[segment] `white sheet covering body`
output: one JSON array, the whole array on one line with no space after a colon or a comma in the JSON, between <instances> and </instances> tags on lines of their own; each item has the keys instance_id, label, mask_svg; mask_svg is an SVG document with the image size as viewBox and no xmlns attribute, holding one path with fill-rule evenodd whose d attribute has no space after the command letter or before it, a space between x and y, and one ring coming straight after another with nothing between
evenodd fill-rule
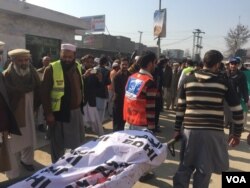
<instances>
[{"instance_id":1,"label":"white sheet covering body","mask_svg":"<svg viewBox=\"0 0 250 188\"><path fill-rule=\"evenodd\" d=\"M30 187L35 188L52 188L59 187L70 188L81 187L94 188L129 188L133 186L142 174L160 165L166 159L167 153L166 145L161 143L154 135L147 131L125 130L127 131L121 131L101 136L99 139L87 143L66 154L55 163L40 170L28 178L11 186L11 188L26 188Z\"/></svg>"}]
</instances>

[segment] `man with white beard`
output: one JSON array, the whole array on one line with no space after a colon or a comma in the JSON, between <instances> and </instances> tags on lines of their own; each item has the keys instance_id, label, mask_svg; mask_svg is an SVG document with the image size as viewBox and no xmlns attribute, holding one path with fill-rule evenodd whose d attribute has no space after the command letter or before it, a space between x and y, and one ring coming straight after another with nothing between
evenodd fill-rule
<instances>
[{"instance_id":1,"label":"man with white beard","mask_svg":"<svg viewBox=\"0 0 250 188\"><path fill-rule=\"evenodd\" d=\"M39 92L40 80L38 75L35 69L30 63L30 51L23 49L14 49L16 50L9 51L8 54L11 58L11 62L8 67L4 72L5 81L7 92L9 96L11 108L17 121L19 127L22 134L22 136L15 135L11 135L11 139L7 140L8 147L9 157L10 155L11 170L5 173L9 179L18 177L20 172L19 167L19 161L26 170L31 171L35 170L33 165L34 155L35 136L34 113L34 106L38 106L39 96ZM20 154L20 162L19 159L18 154Z\"/></svg>"}]
</instances>

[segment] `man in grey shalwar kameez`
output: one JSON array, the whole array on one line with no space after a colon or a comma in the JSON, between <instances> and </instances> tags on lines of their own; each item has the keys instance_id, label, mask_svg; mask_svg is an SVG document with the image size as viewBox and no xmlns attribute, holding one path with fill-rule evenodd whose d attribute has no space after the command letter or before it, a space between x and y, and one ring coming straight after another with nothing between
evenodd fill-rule
<instances>
[{"instance_id":1,"label":"man in grey shalwar kameez","mask_svg":"<svg viewBox=\"0 0 250 188\"><path fill-rule=\"evenodd\" d=\"M84 136L83 121L81 110L81 106L83 98L83 85L81 69L81 65L75 61L75 55L76 47L71 44L62 44L61 47L60 60L54 62L49 65L45 70L41 88L42 100L45 115L45 119L47 123L50 127L50 131L51 151L52 162L56 162L64 153L66 149L73 149L79 146L83 143Z\"/></svg>"},{"instance_id":2,"label":"man in grey shalwar kameez","mask_svg":"<svg viewBox=\"0 0 250 188\"><path fill-rule=\"evenodd\" d=\"M183 84L180 88L177 107L174 138L177 139L182 136L181 160L177 171L173 179L174 188L185 188L189 186L191 176L194 171L193 180L193 187L208 188L212 173L220 173L229 169L228 145L233 148L239 144L243 123L243 112L235 93L224 77L218 71L219 65L223 58L222 54L218 51L214 50L209 50L204 57L204 68L187 77ZM223 126L224 112L223 103L226 100L232 112L232 116L234 121L234 128L227 141L225 136ZM181 133L182 125L184 127L182 135Z\"/></svg>"}]
</instances>

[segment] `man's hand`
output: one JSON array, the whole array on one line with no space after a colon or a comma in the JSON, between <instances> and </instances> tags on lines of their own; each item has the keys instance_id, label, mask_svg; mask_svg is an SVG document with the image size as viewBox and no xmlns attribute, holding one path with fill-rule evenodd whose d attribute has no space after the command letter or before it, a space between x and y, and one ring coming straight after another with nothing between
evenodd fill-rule
<instances>
[{"instance_id":1,"label":"man's hand","mask_svg":"<svg viewBox=\"0 0 250 188\"><path fill-rule=\"evenodd\" d=\"M55 124L55 118L53 114L53 113L46 115L45 119L47 124L47 125L52 126Z\"/></svg>"},{"instance_id":2,"label":"man's hand","mask_svg":"<svg viewBox=\"0 0 250 188\"><path fill-rule=\"evenodd\" d=\"M235 135L230 135L228 141L229 146L231 147L235 147L235 146L239 145L240 141L240 137L234 136Z\"/></svg>"},{"instance_id":3,"label":"man's hand","mask_svg":"<svg viewBox=\"0 0 250 188\"><path fill-rule=\"evenodd\" d=\"M174 138L177 142L181 137L181 132L179 131L175 131L173 136L173 140Z\"/></svg>"},{"instance_id":4,"label":"man's hand","mask_svg":"<svg viewBox=\"0 0 250 188\"><path fill-rule=\"evenodd\" d=\"M91 75L91 70L93 69L87 69L83 76L85 77L83 78L85 78Z\"/></svg>"}]
</instances>

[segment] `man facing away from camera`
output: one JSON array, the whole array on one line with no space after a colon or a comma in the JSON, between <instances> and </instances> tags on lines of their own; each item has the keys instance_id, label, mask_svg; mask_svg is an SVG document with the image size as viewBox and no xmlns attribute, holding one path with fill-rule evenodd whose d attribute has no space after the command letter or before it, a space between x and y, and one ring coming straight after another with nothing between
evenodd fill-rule
<instances>
[{"instance_id":1,"label":"man facing away from camera","mask_svg":"<svg viewBox=\"0 0 250 188\"><path fill-rule=\"evenodd\" d=\"M176 114L175 131L174 138L177 139L182 137L182 144L179 167L173 179L173 184L175 188L179 188L188 187L191 176L194 171L193 180L193 187L195 188L200 187L205 188L209 186L209 183L212 173L220 173L229 169L229 163L228 146L233 147L237 146L240 142L240 138L243 126L243 112L239 101L233 89L223 75L218 73L219 67L223 57L219 51L211 50L204 55L204 68L187 77L180 87ZM224 114L223 103L226 100L231 110L234 123L234 127L227 141L225 136L223 124L224 118ZM184 131L181 133L182 126Z\"/></svg>"}]
</instances>

